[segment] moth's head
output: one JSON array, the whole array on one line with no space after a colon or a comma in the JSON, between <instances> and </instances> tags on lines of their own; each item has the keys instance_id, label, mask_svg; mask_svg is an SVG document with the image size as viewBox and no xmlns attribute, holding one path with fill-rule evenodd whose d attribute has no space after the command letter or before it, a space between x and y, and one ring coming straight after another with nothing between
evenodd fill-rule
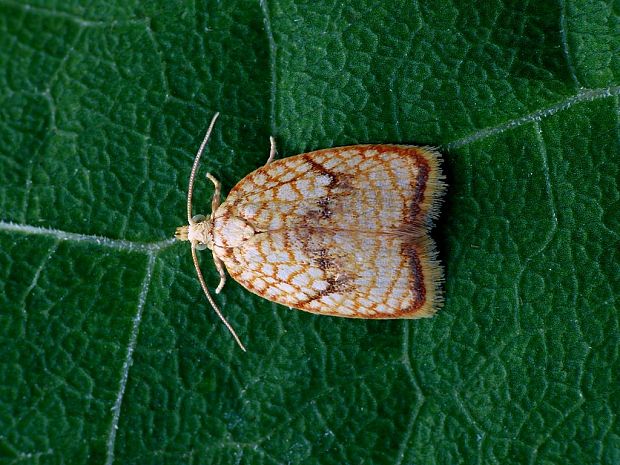
<instances>
[{"instance_id":1,"label":"moth's head","mask_svg":"<svg viewBox=\"0 0 620 465\"><path fill-rule=\"evenodd\" d=\"M194 245L197 250L203 250L207 248L213 249L213 223L211 219L207 218L203 215L195 215L192 219L189 225L181 226L176 229L175 238L182 241L189 241Z\"/></svg>"}]
</instances>

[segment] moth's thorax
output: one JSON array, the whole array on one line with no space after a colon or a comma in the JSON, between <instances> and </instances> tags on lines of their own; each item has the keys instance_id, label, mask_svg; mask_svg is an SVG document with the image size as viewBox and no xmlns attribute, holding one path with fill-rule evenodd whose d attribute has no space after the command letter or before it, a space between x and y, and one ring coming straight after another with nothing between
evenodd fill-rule
<instances>
[{"instance_id":1,"label":"moth's thorax","mask_svg":"<svg viewBox=\"0 0 620 465\"><path fill-rule=\"evenodd\" d=\"M210 249L213 249L213 223L211 219L205 219L204 221L196 222L188 226L187 237L189 241L198 245L206 246Z\"/></svg>"},{"instance_id":2,"label":"moth's thorax","mask_svg":"<svg viewBox=\"0 0 620 465\"><path fill-rule=\"evenodd\" d=\"M212 229L213 244L217 247L229 248L238 247L255 235L255 229L243 219L229 214L228 211L222 214L218 211L213 221L213 231Z\"/></svg>"}]
</instances>

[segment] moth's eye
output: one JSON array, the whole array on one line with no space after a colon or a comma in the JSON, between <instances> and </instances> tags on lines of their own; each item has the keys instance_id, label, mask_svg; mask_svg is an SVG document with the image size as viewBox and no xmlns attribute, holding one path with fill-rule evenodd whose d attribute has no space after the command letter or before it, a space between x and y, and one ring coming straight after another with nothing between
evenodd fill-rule
<instances>
[{"instance_id":1,"label":"moth's eye","mask_svg":"<svg viewBox=\"0 0 620 465\"><path fill-rule=\"evenodd\" d=\"M195 249L200 251L203 250L207 249L207 244L202 243L198 243L197 245L196 243ZM201 216L200 214L199 216Z\"/></svg>"},{"instance_id":2,"label":"moth's eye","mask_svg":"<svg viewBox=\"0 0 620 465\"><path fill-rule=\"evenodd\" d=\"M203 215L199 214L192 217L192 221L195 223L199 223L204 221L207 218Z\"/></svg>"}]
</instances>

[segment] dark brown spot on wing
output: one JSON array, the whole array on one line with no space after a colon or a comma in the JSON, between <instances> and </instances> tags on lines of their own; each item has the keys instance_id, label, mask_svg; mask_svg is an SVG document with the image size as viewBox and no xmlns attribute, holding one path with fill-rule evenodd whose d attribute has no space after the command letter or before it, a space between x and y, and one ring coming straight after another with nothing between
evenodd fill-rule
<instances>
[{"instance_id":1,"label":"dark brown spot on wing","mask_svg":"<svg viewBox=\"0 0 620 465\"><path fill-rule=\"evenodd\" d=\"M411 290L414 297L412 305L406 312L414 312L420 308L425 303L426 297L426 290L424 282L424 278L422 264L414 245L409 243L404 243L401 248L401 254L406 258L411 271Z\"/></svg>"},{"instance_id":2,"label":"dark brown spot on wing","mask_svg":"<svg viewBox=\"0 0 620 465\"><path fill-rule=\"evenodd\" d=\"M317 201L317 205L319 206L319 214L320 218L325 219L329 219L332 215L332 210L330 209L330 205L331 201L329 197L325 197L323 198L322 198Z\"/></svg>"},{"instance_id":3,"label":"dark brown spot on wing","mask_svg":"<svg viewBox=\"0 0 620 465\"><path fill-rule=\"evenodd\" d=\"M329 285L325 289L318 291L312 296L305 300L298 303L299 308L303 308L312 302L334 293L344 293L353 290L353 278L342 273L337 273L331 272L325 279Z\"/></svg>"},{"instance_id":4,"label":"dark brown spot on wing","mask_svg":"<svg viewBox=\"0 0 620 465\"><path fill-rule=\"evenodd\" d=\"M429 167L424 164L419 164L419 173L412 183L413 184L412 189L413 190L407 219L410 224L419 221L419 214L420 216L422 202L424 201L425 193L429 176Z\"/></svg>"},{"instance_id":5,"label":"dark brown spot on wing","mask_svg":"<svg viewBox=\"0 0 620 465\"><path fill-rule=\"evenodd\" d=\"M351 188L349 181L351 176L344 174L336 173L328 169L320 163L314 160L310 153L308 154L304 154L303 158L306 163L311 166L312 171L329 179L329 184L326 186L330 189L340 188L345 189Z\"/></svg>"}]
</instances>

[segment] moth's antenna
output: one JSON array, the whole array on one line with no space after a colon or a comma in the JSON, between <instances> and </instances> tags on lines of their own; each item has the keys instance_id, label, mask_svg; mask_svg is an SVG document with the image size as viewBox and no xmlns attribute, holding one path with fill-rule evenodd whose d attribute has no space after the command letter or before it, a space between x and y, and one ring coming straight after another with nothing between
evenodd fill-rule
<instances>
[{"instance_id":1,"label":"moth's antenna","mask_svg":"<svg viewBox=\"0 0 620 465\"><path fill-rule=\"evenodd\" d=\"M189 180L187 203L187 217L189 225L194 225L192 210L192 200L194 183L200 160L220 112L216 112L211 121L204 138L197 152L192 168ZM196 271L198 277L202 288L209 302L216 313L228 329L242 350L247 351L235 331L225 318L209 292L200 268L196 251L196 243L191 241L191 249L192 257Z\"/></svg>"},{"instance_id":2,"label":"moth's antenna","mask_svg":"<svg viewBox=\"0 0 620 465\"><path fill-rule=\"evenodd\" d=\"M195 246L192 242L191 247L192 256L194 264L201 286L209 302L213 308L216 313L228 329L242 350L245 352L246 350L235 331L229 323L225 318L221 312L219 308L210 294L200 269L197 255ZM212 121L212 124L215 120L215 117Z\"/></svg>"},{"instance_id":3,"label":"moth's antenna","mask_svg":"<svg viewBox=\"0 0 620 465\"><path fill-rule=\"evenodd\" d=\"M219 112L216 112L212 119L208 128L205 136L200 146L195 158L192 168L189 180L187 203L187 214L188 224L194 225L192 211L192 203L193 187L196 174L197 170L198 170L199 162L212 131L215 123L219 115Z\"/></svg>"}]
</instances>

